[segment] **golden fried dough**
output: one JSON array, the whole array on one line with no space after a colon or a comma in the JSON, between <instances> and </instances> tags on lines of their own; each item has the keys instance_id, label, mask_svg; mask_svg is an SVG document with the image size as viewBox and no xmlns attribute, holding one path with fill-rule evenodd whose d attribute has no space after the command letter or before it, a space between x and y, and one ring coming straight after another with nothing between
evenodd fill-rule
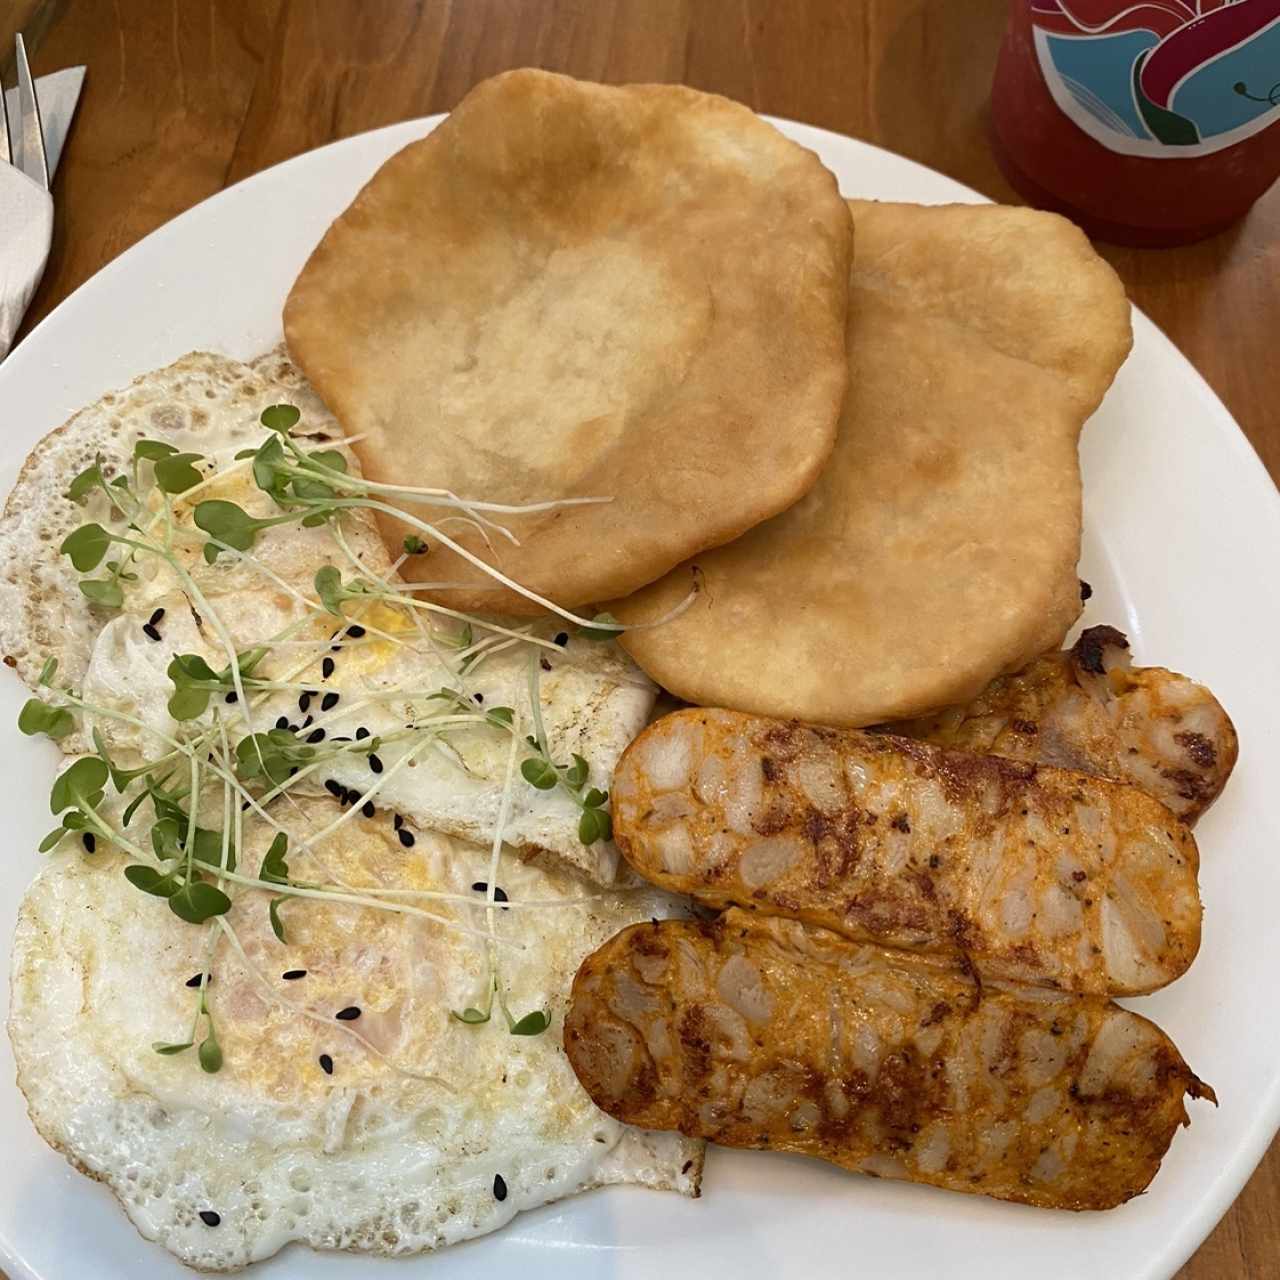
<instances>
[{"instance_id":1,"label":"golden fried dough","mask_svg":"<svg viewBox=\"0 0 1280 1280\"><path fill-rule=\"evenodd\" d=\"M628 927L585 960L577 973L565 1025L565 1049L575 1073L596 1104L616 1119L648 1129L675 1130L730 1146L779 1150L817 1157L849 1169L1050 1208L1106 1210L1140 1193L1153 1178L1178 1126L1189 1123L1183 1097L1214 1099L1213 1091L1193 1074L1167 1036L1148 1020L1106 1001L1000 984L978 984L958 964L857 945L827 931L732 910L712 923L667 920Z\"/></svg>"},{"instance_id":2,"label":"golden fried dough","mask_svg":"<svg viewBox=\"0 0 1280 1280\"><path fill-rule=\"evenodd\" d=\"M1134 787L1071 771L942 749L903 737L811 727L725 711L689 709L663 717L633 741L616 767L612 797L614 838L627 863L651 882L717 908L731 903L820 925L854 939L932 954L964 955L977 975L1102 995L1142 994L1166 985L1185 972L1199 949L1201 929L1197 846L1189 830L1158 802Z\"/></svg>"},{"instance_id":3,"label":"golden fried dough","mask_svg":"<svg viewBox=\"0 0 1280 1280\"><path fill-rule=\"evenodd\" d=\"M1113 627L1097 625L1084 631L1071 649L1045 655L1014 674L998 678L971 703L946 709L932 716L885 726L886 732L923 739L940 746L1072 769L1132 784L1151 795L1190 827L1218 797L1233 771L1238 755L1238 738L1230 717L1210 690L1183 675L1159 667L1131 668L1127 637Z\"/></svg>"},{"instance_id":4,"label":"golden fried dough","mask_svg":"<svg viewBox=\"0 0 1280 1280\"><path fill-rule=\"evenodd\" d=\"M346 429L363 437L355 446L365 475L377 481L448 489L470 498L519 505L573 497L608 497L610 502L503 519L522 545L496 538L491 552L475 530L454 522L443 531L526 587L567 607L626 593L784 509L809 489L829 455L848 378L844 349L852 227L834 178L815 157L739 104L675 85L606 87L536 70L502 74L477 86L435 132L390 159L331 227L294 284L283 319L290 352ZM464 609L530 613L530 602L438 546L406 571L407 578L450 584L429 594ZM384 516L383 535L396 547L409 528Z\"/></svg>"},{"instance_id":5,"label":"golden fried dough","mask_svg":"<svg viewBox=\"0 0 1280 1280\"><path fill-rule=\"evenodd\" d=\"M622 642L651 677L687 701L853 727L909 716L973 697L992 678L1059 644L1080 609L1076 576L1081 516L1077 437L1131 346L1129 311L1120 281L1074 226L1055 215L997 206L922 206L852 202L858 248L852 275L848 345L851 381L836 448L818 483L800 503L728 545L696 557L706 588L693 608L670 624L625 635ZM612 608L625 622L657 619L683 597L691 574L682 568Z\"/></svg>"}]
</instances>

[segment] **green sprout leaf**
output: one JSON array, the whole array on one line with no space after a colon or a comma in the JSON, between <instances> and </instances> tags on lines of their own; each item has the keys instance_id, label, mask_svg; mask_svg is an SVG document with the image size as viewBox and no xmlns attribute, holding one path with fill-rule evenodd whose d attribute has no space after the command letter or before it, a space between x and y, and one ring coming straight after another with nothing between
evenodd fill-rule
<instances>
[{"instance_id":1,"label":"green sprout leaf","mask_svg":"<svg viewBox=\"0 0 1280 1280\"><path fill-rule=\"evenodd\" d=\"M63 826L59 826L45 836L38 846L38 852L43 853L49 852L59 843L66 833L66 828Z\"/></svg>"},{"instance_id":2,"label":"green sprout leaf","mask_svg":"<svg viewBox=\"0 0 1280 1280\"><path fill-rule=\"evenodd\" d=\"M579 634L588 639L599 641L615 640L619 632L615 629L620 625L617 618L609 612L603 612L594 616L592 620L592 626L579 628Z\"/></svg>"},{"instance_id":3,"label":"green sprout leaf","mask_svg":"<svg viewBox=\"0 0 1280 1280\"><path fill-rule=\"evenodd\" d=\"M78 528L66 537L59 548L61 553L69 556L75 568L81 572L90 572L101 563L110 545L112 537L99 523L89 523Z\"/></svg>"},{"instance_id":4,"label":"green sprout leaf","mask_svg":"<svg viewBox=\"0 0 1280 1280\"><path fill-rule=\"evenodd\" d=\"M300 411L296 406L289 404L275 404L264 409L260 416L260 423L268 429L286 435L300 420Z\"/></svg>"},{"instance_id":5,"label":"green sprout leaf","mask_svg":"<svg viewBox=\"0 0 1280 1280\"><path fill-rule=\"evenodd\" d=\"M158 897L169 898L181 887L181 883L174 875L162 873L144 864L131 864L123 870L127 880L139 890Z\"/></svg>"},{"instance_id":6,"label":"green sprout leaf","mask_svg":"<svg viewBox=\"0 0 1280 1280\"><path fill-rule=\"evenodd\" d=\"M289 730L273 729L244 738L236 747L237 773L242 781L251 781L260 777L264 778L273 786L285 783L294 771L315 757L315 747L300 742Z\"/></svg>"},{"instance_id":7,"label":"green sprout leaf","mask_svg":"<svg viewBox=\"0 0 1280 1280\"><path fill-rule=\"evenodd\" d=\"M177 654L169 663L166 673L174 685L174 691L167 703L169 713L175 720L182 721L194 719L205 713L213 692L207 685L222 683L222 678L198 654Z\"/></svg>"},{"instance_id":8,"label":"green sprout leaf","mask_svg":"<svg viewBox=\"0 0 1280 1280\"><path fill-rule=\"evenodd\" d=\"M109 580L84 579L79 582L79 589L92 603L103 607L118 608L123 604L123 592L117 581Z\"/></svg>"},{"instance_id":9,"label":"green sprout leaf","mask_svg":"<svg viewBox=\"0 0 1280 1280\"><path fill-rule=\"evenodd\" d=\"M166 493L179 494L193 487L203 479L202 475L191 463L201 460L202 455L195 453L180 453L174 452L156 461L154 469L157 486Z\"/></svg>"},{"instance_id":10,"label":"green sprout leaf","mask_svg":"<svg viewBox=\"0 0 1280 1280\"><path fill-rule=\"evenodd\" d=\"M318 450L306 455L308 463L342 474L346 474L348 470L347 460L343 454L336 450Z\"/></svg>"},{"instance_id":11,"label":"green sprout leaf","mask_svg":"<svg viewBox=\"0 0 1280 1280\"><path fill-rule=\"evenodd\" d=\"M41 686L46 686L50 685L58 667L58 660L54 657L50 657L45 662L38 677L37 684Z\"/></svg>"},{"instance_id":12,"label":"green sprout leaf","mask_svg":"<svg viewBox=\"0 0 1280 1280\"><path fill-rule=\"evenodd\" d=\"M73 764L55 779L50 796L51 812L56 815L73 806L83 804L94 807L100 802L109 774L106 763L95 756L86 756Z\"/></svg>"},{"instance_id":13,"label":"green sprout leaf","mask_svg":"<svg viewBox=\"0 0 1280 1280\"><path fill-rule=\"evenodd\" d=\"M415 534L405 536L403 540L403 548L406 554L411 555L418 555L426 553L428 548L426 542L419 536Z\"/></svg>"},{"instance_id":14,"label":"green sprout leaf","mask_svg":"<svg viewBox=\"0 0 1280 1280\"><path fill-rule=\"evenodd\" d=\"M167 1043L166 1042L153 1042L152 1047L155 1052L162 1055L170 1056L178 1054L192 1047L195 1042L189 1041L181 1043Z\"/></svg>"},{"instance_id":15,"label":"green sprout leaf","mask_svg":"<svg viewBox=\"0 0 1280 1280\"><path fill-rule=\"evenodd\" d=\"M74 720L69 710L65 708L52 706L38 698L32 698L25 703L18 717L18 728L24 735L31 736L42 733L55 740L62 738L74 728Z\"/></svg>"},{"instance_id":16,"label":"green sprout leaf","mask_svg":"<svg viewBox=\"0 0 1280 1280\"><path fill-rule=\"evenodd\" d=\"M254 461L252 469L256 485L278 502L285 497L289 482L289 477L283 469L285 465L285 457L284 448L280 436L274 435L269 438L253 453Z\"/></svg>"},{"instance_id":17,"label":"green sprout leaf","mask_svg":"<svg viewBox=\"0 0 1280 1280\"><path fill-rule=\"evenodd\" d=\"M279 941L283 944L287 942L284 926L280 914L280 904L288 899L283 896L272 899L269 905L269 917L272 930Z\"/></svg>"},{"instance_id":18,"label":"green sprout leaf","mask_svg":"<svg viewBox=\"0 0 1280 1280\"><path fill-rule=\"evenodd\" d=\"M289 884L289 869L286 857L288 841L285 832L278 832L263 859L258 878L267 882L285 885ZM273 926L277 917L273 909Z\"/></svg>"},{"instance_id":19,"label":"green sprout leaf","mask_svg":"<svg viewBox=\"0 0 1280 1280\"><path fill-rule=\"evenodd\" d=\"M343 586L340 572L334 565L326 565L316 572L314 584L318 597L328 612L342 618L341 605L346 596Z\"/></svg>"},{"instance_id":20,"label":"green sprout leaf","mask_svg":"<svg viewBox=\"0 0 1280 1280\"><path fill-rule=\"evenodd\" d=\"M123 812L121 820L121 824L123 828L127 828L138 807L148 798L148 791L142 790L133 798Z\"/></svg>"},{"instance_id":21,"label":"green sprout leaf","mask_svg":"<svg viewBox=\"0 0 1280 1280\"><path fill-rule=\"evenodd\" d=\"M485 720L498 727L511 727L514 717L514 711L511 707L500 706L491 708L486 712Z\"/></svg>"},{"instance_id":22,"label":"green sprout leaf","mask_svg":"<svg viewBox=\"0 0 1280 1280\"><path fill-rule=\"evenodd\" d=\"M612 831L610 814L600 808L585 808L581 815L578 828L579 839L585 845L590 845L598 840L607 840L611 838Z\"/></svg>"},{"instance_id":23,"label":"green sprout leaf","mask_svg":"<svg viewBox=\"0 0 1280 1280\"><path fill-rule=\"evenodd\" d=\"M239 506L229 501L215 499L201 502L196 506L193 518L197 527L223 543L239 551L247 551L252 548L258 532L265 522L250 516ZM206 559L211 561L217 557L217 548L206 547ZM208 554L210 550L214 551L211 558Z\"/></svg>"},{"instance_id":24,"label":"green sprout leaf","mask_svg":"<svg viewBox=\"0 0 1280 1280\"><path fill-rule=\"evenodd\" d=\"M541 1010L535 1010L510 1024L510 1034L520 1036L532 1036L540 1034L547 1029L550 1021L549 1016Z\"/></svg>"},{"instance_id":25,"label":"green sprout leaf","mask_svg":"<svg viewBox=\"0 0 1280 1280\"><path fill-rule=\"evenodd\" d=\"M223 841L223 832L197 827L192 842L191 854L194 859L216 869L222 869ZM234 840L228 839L226 854L227 859L225 869L233 872L236 867Z\"/></svg>"},{"instance_id":26,"label":"green sprout leaf","mask_svg":"<svg viewBox=\"0 0 1280 1280\"><path fill-rule=\"evenodd\" d=\"M190 880L168 899L171 911L185 921L198 924L228 911L232 905L229 897L213 885L203 881Z\"/></svg>"},{"instance_id":27,"label":"green sprout leaf","mask_svg":"<svg viewBox=\"0 0 1280 1280\"><path fill-rule=\"evenodd\" d=\"M450 1016L463 1023L470 1025L476 1025L486 1023L491 1019L491 1009L482 1011L473 1007L469 1007L459 1012L455 1010L450 1010Z\"/></svg>"},{"instance_id":28,"label":"green sprout leaf","mask_svg":"<svg viewBox=\"0 0 1280 1280\"><path fill-rule=\"evenodd\" d=\"M550 762L538 757L531 757L524 760L521 765L521 775L531 785L540 790L549 790L555 787L558 779L557 773L554 766Z\"/></svg>"},{"instance_id":29,"label":"green sprout leaf","mask_svg":"<svg viewBox=\"0 0 1280 1280\"><path fill-rule=\"evenodd\" d=\"M607 802L608 798L608 793L591 787L583 798L583 803L586 808L599 808Z\"/></svg>"},{"instance_id":30,"label":"green sprout leaf","mask_svg":"<svg viewBox=\"0 0 1280 1280\"><path fill-rule=\"evenodd\" d=\"M135 460L148 460L156 462L178 453L177 448L172 444L162 441L143 438L135 443L133 454Z\"/></svg>"},{"instance_id":31,"label":"green sprout leaf","mask_svg":"<svg viewBox=\"0 0 1280 1280\"><path fill-rule=\"evenodd\" d=\"M95 463L74 477L67 491L67 497L75 503L79 503L95 488L101 485L104 481L99 463Z\"/></svg>"},{"instance_id":32,"label":"green sprout leaf","mask_svg":"<svg viewBox=\"0 0 1280 1280\"><path fill-rule=\"evenodd\" d=\"M211 1027L208 1037L201 1042L198 1051L198 1058L200 1066L206 1073L213 1074L218 1072L223 1064L223 1053Z\"/></svg>"},{"instance_id":33,"label":"green sprout leaf","mask_svg":"<svg viewBox=\"0 0 1280 1280\"><path fill-rule=\"evenodd\" d=\"M589 765L585 758L575 753L573 757L573 765L565 771L564 778L567 784L576 789L580 788L586 782L589 772Z\"/></svg>"}]
</instances>

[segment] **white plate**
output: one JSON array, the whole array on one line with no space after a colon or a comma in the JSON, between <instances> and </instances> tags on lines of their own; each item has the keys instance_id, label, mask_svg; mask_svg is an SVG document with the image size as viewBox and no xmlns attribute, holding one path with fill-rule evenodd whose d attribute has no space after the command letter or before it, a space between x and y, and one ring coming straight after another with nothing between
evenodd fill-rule
<instances>
[{"instance_id":1,"label":"white plate","mask_svg":"<svg viewBox=\"0 0 1280 1280\"><path fill-rule=\"evenodd\" d=\"M1280 728L1280 581L1280 505L1275 488L1235 424L1205 383L1149 321L1136 314L1134 352L1084 437L1086 532L1082 572L1096 588L1085 621L1115 623L1130 633L1139 660L1185 671L1212 686L1236 720L1242 759L1226 795L1199 827L1205 923L1202 951L1191 972L1167 991L1133 1004L1171 1033L1195 1071L1215 1086L1223 1105L1191 1104L1192 1127L1178 1135L1150 1193L1105 1215L1058 1214L855 1176L792 1157L712 1150L700 1202L630 1188L597 1192L520 1217L496 1236L444 1251L419 1266L437 1280L505 1273L534 1279L704 1277L722 1270L745 1279L782 1275L994 1280L1165 1279L1190 1255L1240 1190L1280 1123L1280 926L1280 824L1272 765ZM388 155L436 123L405 123L332 145L262 173L179 217L114 261L43 322L0 369L0 489L7 490L24 456L40 436L100 394L198 347L248 358L280 339L280 306L298 268L330 220ZM0 1259L16 1280L62 1280L84 1276L155 1280L189 1275L162 1250L141 1240L105 1190L73 1171L35 1136L15 1088L8 1041L0 1050ZM8 841L0 865L0 937L8 940L21 891L40 862L34 848L49 823L44 801L55 753L0 729L0 775L6 779ZM847 194L932 203L982 198L947 178L873 147L816 129L784 123L782 129L820 154ZM419 1267L291 1248L257 1270L263 1280L389 1280ZM12 726L23 695L16 679L0 680L0 725Z\"/></svg>"}]
</instances>

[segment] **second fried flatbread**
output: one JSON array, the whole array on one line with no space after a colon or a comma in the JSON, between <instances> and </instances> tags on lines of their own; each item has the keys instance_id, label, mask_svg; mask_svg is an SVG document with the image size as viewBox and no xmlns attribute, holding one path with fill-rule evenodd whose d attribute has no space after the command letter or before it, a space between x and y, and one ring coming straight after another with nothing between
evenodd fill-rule
<instances>
[{"instance_id":1,"label":"second fried flatbread","mask_svg":"<svg viewBox=\"0 0 1280 1280\"><path fill-rule=\"evenodd\" d=\"M851 279L848 349L851 382L835 451L819 482L798 504L731 543L695 559L705 587L695 606L672 623L624 634L623 645L659 684L688 701L838 725L859 726L913 715L974 696L990 679L1059 644L1080 609L1076 572L1082 524L1077 437L1131 347L1129 310L1120 281L1074 226L1056 215L996 206L920 206L851 201L859 250ZM613 607L624 623L652 621L680 602L690 578L687 565Z\"/></svg>"}]
</instances>

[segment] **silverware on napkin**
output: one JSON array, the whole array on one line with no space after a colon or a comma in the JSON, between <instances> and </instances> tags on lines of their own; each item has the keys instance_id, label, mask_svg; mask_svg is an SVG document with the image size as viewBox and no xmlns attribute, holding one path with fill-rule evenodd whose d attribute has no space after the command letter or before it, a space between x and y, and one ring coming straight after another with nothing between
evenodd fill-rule
<instances>
[{"instance_id":1,"label":"silverware on napkin","mask_svg":"<svg viewBox=\"0 0 1280 1280\"><path fill-rule=\"evenodd\" d=\"M48 255L53 227L53 204L49 186L58 163L83 82L84 67L71 68L32 81L23 39L16 37L17 86L0 96L0 360L6 355L43 272Z\"/></svg>"}]
</instances>

